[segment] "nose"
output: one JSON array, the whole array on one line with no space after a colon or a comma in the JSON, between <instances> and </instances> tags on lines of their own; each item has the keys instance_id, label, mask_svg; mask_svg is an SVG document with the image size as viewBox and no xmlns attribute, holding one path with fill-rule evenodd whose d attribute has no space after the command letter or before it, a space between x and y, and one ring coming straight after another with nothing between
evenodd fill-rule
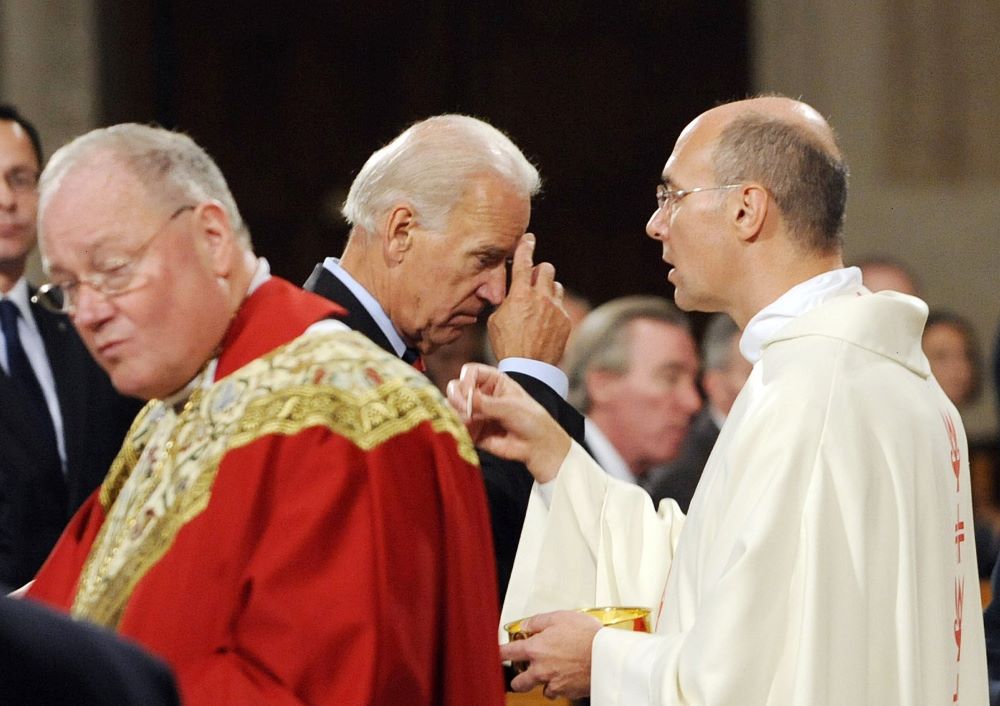
<instances>
[{"instance_id":1,"label":"nose","mask_svg":"<svg viewBox=\"0 0 1000 706\"><path fill-rule=\"evenodd\" d=\"M695 414L702 408L702 399L695 383L692 381L684 383L679 392L679 400L682 407L690 417Z\"/></svg>"},{"instance_id":2,"label":"nose","mask_svg":"<svg viewBox=\"0 0 1000 706\"><path fill-rule=\"evenodd\" d=\"M476 293L479 298L484 300L495 306L500 304L504 299L506 292L506 269L505 265L501 264L490 271L486 280L477 288Z\"/></svg>"},{"instance_id":3,"label":"nose","mask_svg":"<svg viewBox=\"0 0 1000 706\"><path fill-rule=\"evenodd\" d=\"M646 232L649 237L656 240L663 240L667 235L669 224L669 213L667 209L658 207L653 213L646 224Z\"/></svg>"},{"instance_id":4,"label":"nose","mask_svg":"<svg viewBox=\"0 0 1000 706\"><path fill-rule=\"evenodd\" d=\"M16 205L16 196L5 178L0 177L0 209L5 210L13 210Z\"/></svg>"},{"instance_id":5,"label":"nose","mask_svg":"<svg viewBox=\"0 0 1000 706\"><path fill-rule=\"evenodd\" d=\"M85 282L80 282L75 289L72 313L72 319L75 326L80 329L97 329L114 314L114 306L111 299Z\"/></svg>"}]
</instances>

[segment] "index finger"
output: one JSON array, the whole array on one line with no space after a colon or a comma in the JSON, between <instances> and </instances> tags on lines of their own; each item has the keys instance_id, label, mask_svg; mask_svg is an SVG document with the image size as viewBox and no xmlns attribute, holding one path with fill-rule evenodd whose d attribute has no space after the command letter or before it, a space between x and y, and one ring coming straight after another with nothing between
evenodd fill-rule
<instances>
[{"instance_id":1,"label":"index finger","mask_svg":"<svg viewBox=\"0 0 1000 706\"><path fill-rule=\"evenodd\" d=\"M533 274L533 255L536 242L534 234L526 232L519 241L514 253L511 268L511 288L530 286Z\"/></svg>"},{"instance_id":2,"label":"index finger","mask_svg":"<svg viewBox=\"0 0 1000 706\"><path fill-rule=\"evenodd\" d=\"M502 374L496 368L480 363L465 363L461 368L459 380L459 391L466 394L469 389L478 388L487 394L491 394L496 388Z\"/></svg>"},{"instance_id":3,"label":"index finger","mask_svg":"<svg viewBox=\"0 0 1000 706\"><path fill-rule=\"evenodd\" d=\"M528 650L526 644L529 638L516 640L500 645L500 652L501 660L506 661L519 662L528 661Z\"/></svg>"}]
</instances>

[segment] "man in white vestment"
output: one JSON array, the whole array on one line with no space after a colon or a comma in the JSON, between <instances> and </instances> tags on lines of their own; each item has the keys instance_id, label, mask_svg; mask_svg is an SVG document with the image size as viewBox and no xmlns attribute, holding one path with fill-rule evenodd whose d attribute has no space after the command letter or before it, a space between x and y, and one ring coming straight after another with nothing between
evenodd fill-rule
<instances>
[{"instance_id":1,"label":"man in white vestment","mask_svg":"<svg viewBox=\"0 0 1000 706\"><path fill-rule=\"evenodd\" d=\"M647 234L660 241L680 308L726 312L742 327L741 350L754 369L731 410L684 519L671 501L654 512L643 490L610 478L507 378L489 367L469 365L449 390L450 401L462 411L479 446L525 462L536 480L501 620L533 615L524 626L533 636L501 647L503 658L531 664L512 684L519 691L544 683L546 696L591 696L594 705L765 704L777 706L987 704L986 669L970 496L966 437L959 416L931 374L920 344L927 306L916 298L896 293L873 294L862 286L859 270L842 266L840 234L846 200L846 170L830 126L813 108L787 98L767 97L723 105L698 116L681 134L665 167ZM598 605L643 605L653 608L654 635L602 628L594 618L567 609Z\"/></svg>"}]
</instances>

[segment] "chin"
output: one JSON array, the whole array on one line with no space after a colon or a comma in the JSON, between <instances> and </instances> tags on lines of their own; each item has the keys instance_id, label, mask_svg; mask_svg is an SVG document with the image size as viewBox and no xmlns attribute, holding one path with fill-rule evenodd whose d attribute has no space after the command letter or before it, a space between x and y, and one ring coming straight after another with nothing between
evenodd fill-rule
<instances>
[{"instance_id":1,"label":"chin","mask_svg":"<svg viewBox=\"0 0 1000 706\"><path fill-rule=\"evenodd\" d=\"M657 465L670 462L676 459L680 451L684 438L685 434L673 434L669 432L665 432L661 438L670 442L656 450L655 457L659 459Z\"/></svg>"},{"instance_id":2,"label":"chin","mask_svg":"<svg viewBox=\"0 0 1000 706\"><path fill-rule=\"evenodd\" d=\"M111 376L111 381L112 385L118 393L125 396L143 400L153 399L155 395L146 394L146 387L134 381L120 378L115 376Z\"/></svg>"},{"instance_id":3,"label":"chin","mask_svg":"<svg viewBox=\"0 0 1000 706\"><path fill-rule=\"evenodd\" d=\"M690 301L685 289L678 285L675 285L673 296L673 300L677 307L685 311L689 311L692 309Z\"/></svg>"},{"instance_id":4,"label":"chin","mask_svg":"<svg viewBox=\"0 0 1000 706\"><path fill-rule=\"evenodd\" d=\"M690 296L687 291L678 287L674 292L674 301L678 308L685 312L696 311L711 311L704 302L700 302L697 298Z\"/></svg>"},{"instance_id":5,"label":"chin","mask_svg":"<svg viewBox=\"0 0 1000 706\"><path fill-rule=\"evenodd\" d=\"M433 337L428 339L431 349L426 352L431 352L445 345L451 344L458 340L461 336L464 326L455 325L440 329L436 331Z\"/></svg>"},{"instance_id":6,"label":"chin","mask_svg":"<svg viewBox=\"0 0 1000 706\"><path fill-rule=\"evenodd\" d=\"M123 395L141 400L160 399L170 393L162 390L162 385L158 386L155 381L133 375L127 370L119 368L118 370L108 370L112 385L116 391Z\"/></svg>"}]
</instances>

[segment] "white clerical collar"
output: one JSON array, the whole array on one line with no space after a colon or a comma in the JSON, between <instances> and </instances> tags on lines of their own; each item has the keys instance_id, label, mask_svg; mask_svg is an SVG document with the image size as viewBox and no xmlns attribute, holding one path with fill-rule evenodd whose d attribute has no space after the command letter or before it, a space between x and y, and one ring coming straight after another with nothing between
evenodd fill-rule
<instances>
[{"instance_id":1,"label":"white clerical collar","mask_svg":"<svg viewBox=\"0 0 1000 706\"><path fill-rule=\"evenodd\" d=\"M354 295L367 312L374 320L391 344L398 357L402 357L407 347L404 341L394 327L390 319L380 304L370 292L347 272L340 264L340 258L328 257L324 260L324 268L343 283Z\"/></svg>"},{"instance_id":2,"label":"white clerical collar","mask_svg":"<svg viewBox=\"0 0 1000 706\"><path fill-rule=\"evenodd\" d=\"M611 476L633 484L637 482L636 476L632 473L627 463L609 439L591 419L585 417L585 440L593 456L600 466Z\"/></svg>"},{"instance_id":3,"label":"white clerical collar","mask_svg":"<svg viewBox=\"0 0 1000 706\"><path fill-rule=\"evenodd\" d=\"M218 364L218 355L207 362L203 368L182 388L176 392L164 398L163 402L176 410L183 406L196 388L200 387L206 389L214 383L215 374ZM244 300L248 298L261 286L271 278L269 263L265 258L259 257Z\"/></svg>"},{"instance_id":4,"label":"white clerical collar","mask_svg":"<svg viewBox=\"0 0 1000 706\"><path fill-rule=\"evenodd\" d=\"M763 345L792 320L819 306L834 297L858 293L862 288L861 270L856 267L848 267L825 272L794 286L773 302L757 313L747 324L740 340L740 352L753 365L760 359Z\"/></svg>"},{"instance_id":5,"label":"white clerical collar","mask_svg":"<svg viewBox=\"0 0 1000 706\"><path fill-rule=\"evenodd\" d=\"M250 283L248 287L246 298L253 294L256 290L271 278L269 263L266 258L258 257L256 267Z\"/></svg>"}]
</instances>

